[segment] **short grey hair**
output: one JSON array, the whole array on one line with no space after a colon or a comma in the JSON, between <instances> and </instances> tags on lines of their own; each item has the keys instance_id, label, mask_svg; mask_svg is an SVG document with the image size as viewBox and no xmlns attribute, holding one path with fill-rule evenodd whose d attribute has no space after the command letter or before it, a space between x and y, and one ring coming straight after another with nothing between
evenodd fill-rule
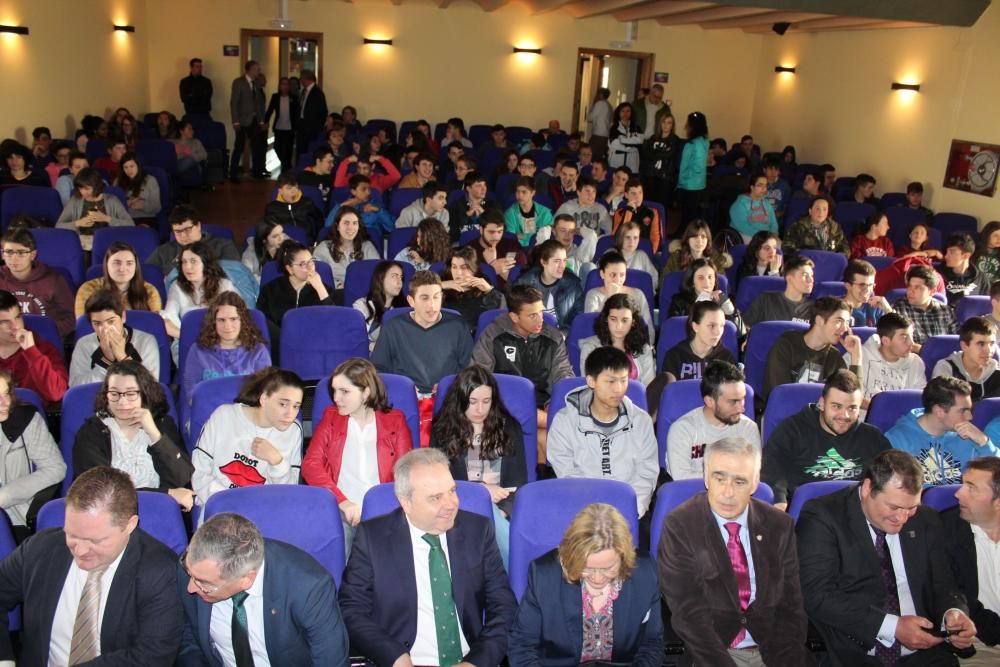
<instances>
[{"instance_id":1,"label":"short grey hair","mask_svg":"<svg viewBox=\"0 0 1000 667\"><path fill-rule=\"evenodd\" d=\"M245 517L234 513L224 512L211 517L196 531L187 550L187 561L194 563L209 560L218 564L221 575L226 581L231 581L261 567L264 557L264 539L256 525Z\"/></svg>"},{"instance_id":2,"label":"short grey hair","mask_svg":"<svg viewBox=\"0 0 1000 667\"><path fill-rule=\"evenodd\" d=\"M408 498L412 496L412 486L410 482L411 473L416 468L438 465L449 467L449 461L447 457L441 450L434 448L420 448L409 452L398 460L393 468L394 482L394 492L396 496Z\"/></svg>"},{"instance_id":3,"label":"short grey hair","mask_svg":"<svg viewBox=\"0 0 1000 667\"><path fill-rule=\"evenodd\" d=\"M761 465L761 448L756 444L744 438L736 437L728 437L707 444L704 454L704 460L707 462L710 456L717 453L734 455L739 456L751 456L754 458L756 471L759 472Z\"/></svg>"}]
</instances>

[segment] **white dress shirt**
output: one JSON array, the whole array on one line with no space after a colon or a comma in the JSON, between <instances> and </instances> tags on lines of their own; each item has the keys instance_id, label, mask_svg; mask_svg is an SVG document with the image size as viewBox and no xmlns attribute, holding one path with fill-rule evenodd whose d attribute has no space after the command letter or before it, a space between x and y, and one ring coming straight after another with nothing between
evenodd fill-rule
<instances>
[{"instance_id":1,"label":"white dress shirt","mask_svg":"<svg viewBox=\"0 0 1000 667\"><path fill-rule=\"evenodd\" d=\"M440 661L437 643L437 636L429 568L430 545L422 538L426 532L415 527L407 518L413 554L417 596L417 624L416 635L410 651L411 662L415 665L438 665ZM469 648L461 623L461 618L456 606L456 615L458 622L462 655L468 654ZM439 535L442 549L451 572L447 538L447 532Z\"/></svg>"},{"instance_id":2,"label":"white dress shirt","mask_svg":"<svg viewBox=\"0 0 1000 667\"><path fill-rule=\"evenodd\" d=\"M74 626L81 596L88 577L88 571L81 569L74 560L71 564L64 583L55 612L50 638L49 663L50 667L62 667L68 664ZM97 626L99 637L102 629L108 593L124 552L124 548L122 553L110 564L101 577L100 583L101 593L99 601L99 616ZM97 655L101 655L100 641L98 642Z\"/></svg>"},{"instance_id":3,"label":"white dress shirt","mask_svg":"<svg viewBox=\"0 0 1000 667\"><path fill-rule=\"evenodd\" d=\"M263 587L265 562L261 564L254 582L247 592L249 594L244 603L247 620L249 641L255 667L270 667L265 639ZM212 604L210 623L210 637L213 645L225 667L237 667L232 644L232 625L233 603L231 598Z\"/></svg>"},{"instance_id":4,"label":"white dress shirt","mask_svg":"<svg viewBox=\"0 0 1000 667\"><path fill-rule=\"evenodd\" d=\"M739 537L746 555L748 566L748 573L750 585L750 597L748 603L748 607L754 602L756 594L756 587L755 570L747 521L749 505L738 518L732 519L726 519L712 511L721 533L724 545L728 545L729 533L725 526L726 523L735 522L740 525ZM747 628L744 638L735 648L743 648L757 645Z\"/></svg>"},{"instance_id":5,"label":"white dress shirt","mask_svg":"<svg viewBox=\"0 0 1000 667\"><path fill-rule=\"evenodd\" d=\"M341 460L341 468L337 486L349 500L360 505L366 492L371 488L380 483L377 462L377 430L374 416L368 426L361 426L354 417L349 417L347 434Z\"/></svg>"},{"instance_id":6,"label":"white dress shirt","mask_svg":"<svg viewBox=\"0 0 1000 667\"><path fill-rule=\"evenodd\" d=\"M895 640L895 633L900 616L916 615L915 607L909 587L898 534L886 534L886 541L895 574L900 611L900 615L886 614L877 634L877 640L885 646L891 646ZM873 527L869 522L868 527L874 545L876 540L876 534ZM910 655L913 651L901 645L901 656ZM874 647L867 655L875 655Z\"/></svg>"},{"instance_id":7,"label":"white dress shirt","mask_svg":"<svg viewBox=\"0 0 1000 667\"><path fill-rule=\"evenodd\" d=\"M995 613L1000 613L1000 542L994 542L983 529L973 523L971 527L976 549L979 591L978 598L985 608Z\"/></svg>"}]
</instances>

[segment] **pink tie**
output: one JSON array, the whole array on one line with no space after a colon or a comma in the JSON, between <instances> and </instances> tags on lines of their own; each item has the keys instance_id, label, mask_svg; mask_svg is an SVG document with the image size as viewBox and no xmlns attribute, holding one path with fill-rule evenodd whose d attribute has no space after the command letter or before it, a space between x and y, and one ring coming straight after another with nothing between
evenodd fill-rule
<instances>
[{"instance_id":1,"label":"pink tie","mask_svg":"<svg viewBox=\"0 0 1000 667\"><path fill-rule=\"evenodd\" d=\"M725 527L729 534L727 549L737 582L740 601L741 612L745 612L749 605L751 592L748 563L745 551L739 536L740 524L736 522L726 522ZM739 631L729 646L735 648L744 640L746 633L745 625Z\"/></svg>"}]
</instances>

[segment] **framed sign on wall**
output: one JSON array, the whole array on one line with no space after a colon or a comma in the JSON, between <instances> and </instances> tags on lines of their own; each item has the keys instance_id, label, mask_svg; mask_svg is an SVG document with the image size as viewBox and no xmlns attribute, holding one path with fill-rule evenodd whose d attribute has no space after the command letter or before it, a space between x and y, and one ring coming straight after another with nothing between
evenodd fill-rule
<instances>
[{"instance_id":1,"label":"framed sign on wall","mask_svg":"<svg viewBox=\"0 0 1000 667\"><path fill-rule=\"evenodd\" d=\"M958 140L952 140L943 187L955 189L985 196L992 197L996 190L997 173L1000 162L1000 146L991 144Z\"/></svg>"}]
</instances>

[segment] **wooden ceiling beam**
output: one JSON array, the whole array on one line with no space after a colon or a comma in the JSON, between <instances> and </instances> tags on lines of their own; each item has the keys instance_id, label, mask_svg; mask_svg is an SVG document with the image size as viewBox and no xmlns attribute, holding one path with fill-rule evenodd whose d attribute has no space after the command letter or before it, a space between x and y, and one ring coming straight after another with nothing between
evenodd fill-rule
<instances>
[{"instance_id":1,"label":"wooden ceiling beam","mask_svg":"<svg viewBox=\"0 0 1000 667\"><path fill-rule=\"evenodd\" d=\"M700 23L701 27L707 29L717 29L746 28L755 25L764 25L769 29L774 23L783 22L791 23L828 17L828 15L805 12L772 12L767 14L753 15L746 17L739 17Z\"/></svg>"},{"instance_id":2,"label":"wooden ceiling beam","mask_svg":"<svg viewBox=\"0 0 1000 667\"><path fill-rule=\"evenodd\" d=\"M643 4L647 0L577 0L564 6L562 9L575 18L586 18L615 12L638 5Z\"/></svg>"},{"instance_id":3,"label":"wooden ceiling beam","mask_svg":"<svg viewBox=\"0 0 1000 667\"><path fill-rule=\"evenodd\" d=\"M715 6L716 3L700 1L658 0L613 13L614 18L620 21L628 21L648 19Z\"/></svg>"},{"instance_id":4,"label":"wooden ceiling beam","mask_svg":"<svg viewBox=\"0 0 1000 667\"><path fill-rule=\"evenodd\" d=\"M674 25L697 24L717 20L774 13L769 10L752 7L736 7L718 5L714 7L676 14L657 17L657 22L662 25Z\"/></svg>"}]
</instances>

